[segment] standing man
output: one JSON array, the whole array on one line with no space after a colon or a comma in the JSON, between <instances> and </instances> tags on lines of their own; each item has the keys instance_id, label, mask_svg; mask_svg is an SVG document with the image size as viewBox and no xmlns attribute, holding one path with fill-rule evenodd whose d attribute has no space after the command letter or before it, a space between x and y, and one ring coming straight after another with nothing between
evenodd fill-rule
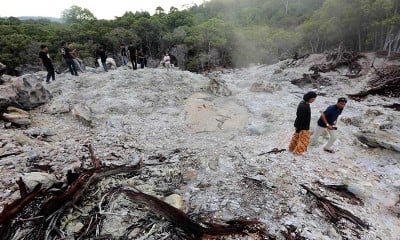
<instances>
[{"instance_id":1,"label":"standing man","mask_svg":"<svg viewBox=\"0 0 400 240\"><path fill-rule=\"evenodd\" d=\"M133 70L136 70L137 68L137 53L135 47L134 47L132 42L131 41L128 47L128 54L131 61Z\"/></svg>"},{"instance_id":2,"label":"standing man","mask_svg":"<svg viewBox=\"0 0 400 240\"><path fill-rule=\"evenodd\" d=\"M310 131L311 111L310 104L314 102L317 96L316 92L310 91L303 96L303 99L298 105L296 113L296 119L294 123L295 131L292 137L289 147L289 151L293 152L298 155L300 155L307 150L308 145L310 141Z\"/></svg>"},{"instance_id":3,"label":"standing man","mask_svg":"<svg viewBox=\"0 0 400 240\"><path fill-rule=\"evenodd\" d=\"M128 57L126 48L124 44L121 44L120 47L120 53L122 66L123 64L124 66L127 65L128 61Z\"/></svg>"},{"instance_id":4,"label":"standing man","mask_svg":"<svg viewBox=\"0 0 400 240\"><path fill-rule=\"evenodd\" d=\"M61 44L61 53L63 56L67 64L72 75L79 76L76 69L74 64L73 57L71 54L71 49L66 46L66 42L64 40Z\"/></svg>"},{"instance_id":5,"label":"standing man","mask_svg":"<svg viewBox=\"0 0 400 240\"><path fill-rule=\"evenodd\" d=\"M310 144L315 145L317 142L319 137L323 132L323 131L327 130L330 136L329 140L325 146L324 146L323 150L330 153L334 153L334 151L332 147L334 143L337 138L336 134L337 126L336 128L337 120L338 118L341 114L347 102L347 98L342 97L341 98L340 97L335 105L333 105L329 106L321 115L317 123L317 126L315 132L312 137L312 143Z\"/></svg>"},{"instance_id":6,"label":"standing man","mask_svg":"<svg viewBox=\"0 0 400 240\"><path fill-rule=\"evenodd\" d=\"M40 46L41 50L39 53L39 58L40 62L46 69L48 73L47 74L46 82L49 83L50 81L50 79L51 77L54 82L55 78L55 74L54 67L48 53L48 48L46 45L42 45Z\"/></svg>"},{"instance_id":7,"label":"standing man","mask_svg":"<svg viewBox=\"0 0 400 240\"><path fill-rule=\"evenodd\" d=\"M144 54L142 48L140 48L137 55L138 55L138 60L142 69L143 69L145 65L145 61Z\"/></svg>"},{"instance_id":8,"label":"standing man","mask_svg":"<svg viewBox=\"0 0 400 240\"><path fill-rule=\"evenodd\" d=\"M98 49L97 53L96 54L96 58L99 59L100 59L102 65L106 73L107 72L108 72L106 61L107 57L105 50L106 49L102 46L101 45Z\"/></svg>"},{"instance_id":9,"label":"standing man","mask_svg":"<svg viewBox=\"0 0 400 240\"><path fill-rule=\"evenodd\" d=\"M167 70L170 70L171 69L170 58L169 54L167 52L164 56L163 61L165 68L167 68Z\"/></svg>"},{"instance_id":10,"label":"standing man","mask_svg":"<svg viewBox=\"0 0 400 240\"><path fill-rule=\"evenodd\" d=\"M84 72L83 67L83 62L79 57L77 50L73 48L73 44L72 43L68 43L68 47L71 51L70 54L72 58L76 69L77 69L81 72L83 73Z\"/></svg>"}]
</instances>

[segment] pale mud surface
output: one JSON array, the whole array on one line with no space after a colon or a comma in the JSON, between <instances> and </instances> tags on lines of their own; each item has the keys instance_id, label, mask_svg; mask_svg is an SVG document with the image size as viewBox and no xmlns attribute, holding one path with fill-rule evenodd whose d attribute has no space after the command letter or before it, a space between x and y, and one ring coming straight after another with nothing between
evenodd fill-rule
<instances>
[{"instance_id":1,"label":"pale mud surface","mask_svg":"<svg viewBox=\"0 0 400 240\"><path fill-rule=\"evenodd\" d=\"M400 189L400 152L378 148L370 148L358 141L354 134L362 129L375 130L388 121L393 125L388 130L392 143L399 145L400 113L381 105L395 103L396 99L372 96L361 102L349 101L341 117L358 122L358 126L339 121L338 139L333 147L338 151L334 154L325 153L322 148L327 139L321 139L318 146L312 147L302 156L295 156L287 151L276 154L266 154L269 150L287 148L292 134L296 108L302 97L311 87L301 89L289 82L307 72L310 65L323 59L322 55L315 55L288 68L287 61L269 66L258 66L221 73L218 78L225 81L232 92L231 96L213 95L209 90L209 78L180 70L148 69L133 71L124 67L107 72L83 73L78 78L66 74L58 75L56 81L46 85L53 95L52 102L31 111L33 124L26 129L0 129L1 153L21 152L21 154L0 159L0 201L2 206L19 197L15 182L22 173L41 171L32 167L32 163L51 166L50 174L62 181L68 169L79 167L82 160L88 168L90 160L85 144L91 143L97 156L104 164L133 165L141 159L147 164L138 175L105 179L88 194L79 205L83 213L73 209L65 218L61 230L69 237L82 228L81 214L85 215L97 205L109 188L126 184L134 186L146 193L162 197L176 193L184 200L179 206L193 218L208 221L242 218L257 219L263 222L278 239L284 239L280 232L291 226L296 226L298 235L311 239L400 239L399 199ZM105 214L100 234L110 234L116 239L124 235L127 239L173 239L173 232L167 222L130 201L124 195L112 196L104 210L113 214ZM357 79L344 78L346 68L342 71L327 73L333 84L317 89L321 94L312 105L312 127L314 127L321 111L345 94L357 92L365 86L370 70L366 69L363 76ZM361 230L345 219L333 225L311 197L299 184L304 184L332 200L369 224L370 230ZM350 204L347 200L316 185L315 181L331 184L347 184L352 191L363 200L364 206ZM80 104L88 107L91 123L78 119L68 110ZM53 135L45 138L29 136L29 129L49 130ZM254 82L279 87L259 92L249 91ZM234 236L226 239L252 239L248 237ZM369 66L369 57L362 65ZM144 220L152 224L138 224ZM133 229L127 234L128 227Z\"/></svg>"}]
</instances>

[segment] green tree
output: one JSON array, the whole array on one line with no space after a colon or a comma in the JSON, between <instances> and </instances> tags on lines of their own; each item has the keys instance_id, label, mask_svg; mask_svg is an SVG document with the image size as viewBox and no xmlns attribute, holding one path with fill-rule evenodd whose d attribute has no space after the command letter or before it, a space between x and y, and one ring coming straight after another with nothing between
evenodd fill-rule
<instances>
[{"instance_id":1,"label":"green tree","mask_svg":"<svg viewBox=\"0 0 400 240\"><path fill-rule=\"evenodd\" d=\"M96 20L96 18L88 9L79 7L79 6L74 5L70 7L70 8L63 11L61 17L66 23L75 23L85 21L89 21Z\"/></svg>"}]
</instances>

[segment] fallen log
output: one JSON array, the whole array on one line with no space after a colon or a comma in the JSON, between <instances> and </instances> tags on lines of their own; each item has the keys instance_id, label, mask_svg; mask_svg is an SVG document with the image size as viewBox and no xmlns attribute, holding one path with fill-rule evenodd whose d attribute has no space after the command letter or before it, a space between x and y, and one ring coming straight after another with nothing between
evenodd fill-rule
<instances>
[{"instance_id":1,"label":"fallen log","mask_svg":"<svg viewBox=\"0 0 400 240\"><path fill-rule=\"evenodd\" d=\"M213 237L231 235L249 235L254 234L261 238L258 239L276 239L264 230L262 223L258 221L240 220L236 220L226 221L226 224L206 223L199 224L191 219L182 211L153 196L146 194L133 187L124 187L119 190L128 196L131 200L143 204L150 208L154 212L159 214L167 219L176 226L184 231L189 239L200 239L209 237Z\"/></svg>"},{"instance_id":2,"label":"fallen log","mask_svg":"<svg viewBox=\"0 0 400 240\"><path fill-rule=\"evenodd\" d=\"M357 217L347 210L343 209L336 205L326 198L319 195L306 186L302 184L299 185L304 188L309 193L314 196L317 200L318 204L323 208L328 215L330 220L334 223L336 223L342 218L344 218L348 220L360 228L369 229L369 225Z\"/></svg>"}]
</instances>

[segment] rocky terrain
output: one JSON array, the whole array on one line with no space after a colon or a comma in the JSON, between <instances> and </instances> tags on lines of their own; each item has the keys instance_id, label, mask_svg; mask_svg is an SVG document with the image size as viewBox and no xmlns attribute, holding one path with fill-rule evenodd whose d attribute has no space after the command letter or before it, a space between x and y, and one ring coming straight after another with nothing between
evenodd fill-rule
<instances>
[{"instance_id":1,"label":"rocky terrain","mask_svg":"<svg viewBox=\"0 0 400 240\"><path fill-rule=\"evenodd\" d=\"M90 154L86 146L91 143L97 158L105 165L132 166L142 161L143 166L138 172L108 177L88 189L77 204L63 215L58 226L58 236L68 240L87 230L88 222L93 220L94 212L99 218L96 230L89 236L104 239L182 239L178 230L165 219L121 194L108 194L111 188L121 186L133 186L148 194L159 197L182 210L197 221L216 222L233 219L249 219L261 221L269 233L277 239L400 239L400 112L384 106L398 103L398 98L370 95L361 101L349 100L338 124L338 139L333 147L338 151L333 154L323 152L322 147L326 139L321 139L319 145L310 147L304 155L296 156L289 152L276 150L286 149L292 134L296 108L304 93L314 88L320 95L311 106L313 128L322 111L329 105L334 104L337 98L362 91L375 74L370 65L373 60L376 67L400 63L375 58L371 53L358 61L363 68L358 78L348 78L346 68L321 74L327 81L317 85L305 84L301 88L290 82L309 72L310 65L326 61L324 55L314 55L297 61L287 60L268 66L263 65L240 69L226 70L205 76L185 71L147 68L134 71L124 66L106 73L98 69L91 69L77 77L65 73L56 76L57 80L47 84L43 81L46 71L15 78L2 75L3 82L26 82L43 93L35 100L41 104L29 106L27 122L18 126L3 119L0 125L0 206L20 198L16 182L20 176L31 190L38 181L49 188L54 182L65 182L67 171L82 167L90 168ZM369 225L363 228L342 217L333 223L313 197L301 185L305 185L353 214ZM357 198L349 198L322 186L329 185L345 185ZM12 239L23 239L28 230L20 229ZM255 236L234 236L221 239L256 239ZM5 92L0 91L0 99L6 99Z\"/></svg>"}]
</instances>

